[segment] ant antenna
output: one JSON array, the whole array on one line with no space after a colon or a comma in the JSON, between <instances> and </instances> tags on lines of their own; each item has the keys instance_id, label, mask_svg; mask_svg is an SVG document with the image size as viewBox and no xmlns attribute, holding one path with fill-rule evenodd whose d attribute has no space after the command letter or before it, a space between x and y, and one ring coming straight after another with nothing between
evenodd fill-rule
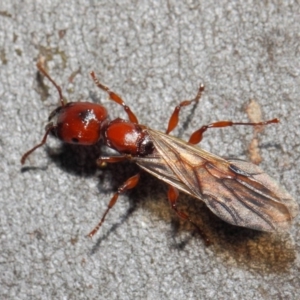
<instances>
[{"instance_id":1,"label":"ant antenna","mask_svg":"<svg viewBox=\"0 0 300 300\"><path fill-rule=\"evenodd\" d=\"M57 90L58 91L61 104L61 106L65 106L64 98L62 94L62 90L60 86L53 80L47 72L44 67L45 63L45 58L43 57L41 57L38 61L36 65L38 69L54 86Z\"/></svg>"}]
</instances>

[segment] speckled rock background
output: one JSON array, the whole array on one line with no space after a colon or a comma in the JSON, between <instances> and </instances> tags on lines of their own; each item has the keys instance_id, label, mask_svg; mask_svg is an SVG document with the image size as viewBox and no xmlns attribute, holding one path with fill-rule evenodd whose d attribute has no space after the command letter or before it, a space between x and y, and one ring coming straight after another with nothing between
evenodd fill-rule
<instances>
[{"instance_id":1,"label":"speckled rock background","mask_svg":"<svg viewBox=\"0 0 300 300\"><path fill-rule=\"evenodd\" d=\"M57 106L58 94L49 82L38 77L35 64L39 56L45 56L50 73L62 87L65 97L73 101L86 100L102 103L108 108L112 118L125 115L121 108L107 100L107 96L95 86L89 76L89 71L95 70L101 80L122 96L143 123L157 129L165 130L168 118L175 105L180 101L194 96L200 83L205 83L206 90L200 104L183 110L181 126L173 133L186 139L192 131L209 122L229 119L243 121L249 120L249 104L252 99L261 110L263 119L280 118L281 124L269 126L255 137L253 128L235 128L215 129L208 132L200 146L222 156L232 156L250 160L260 157L262 167L284 185L299 202L300 186L299 140L300 62L300 8L297 1L220 1L147 1L60 1L0 1L0 105L1 111L0 134L0 291L1 299L296 299L300 284L299 274L300 224L298 216L289 233L280 235L265 234L231 226L219 220L201 202L184 195L180 195L180 204L206 233L214 245L207 247L189 224L179 221L170 209L166 199L166 185L144 173L138 188L123 196L110 213L105 224L92 240L85 237L98 221L114 191L124 180L137 171L137 167L129 163L113 164L102 170L96 169L94 162L100 150L94 147L86 149L62 145L50 138L46 147L35 151L22 170L20 163L21 155L41 140L48 115Z\"/></svg>"}]
</instances>

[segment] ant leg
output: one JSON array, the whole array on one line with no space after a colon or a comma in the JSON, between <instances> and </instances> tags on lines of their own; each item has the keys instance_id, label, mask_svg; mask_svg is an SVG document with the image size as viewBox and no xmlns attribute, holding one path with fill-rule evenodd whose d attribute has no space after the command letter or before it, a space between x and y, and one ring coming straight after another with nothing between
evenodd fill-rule
<instances>
[{"instance_id":1,"label":"ant leg","mask_svg":"<svg viewBox=\"0 0 300 300\"><path fill-rule=\"evenodd\" d=\"M93 70L90 74L94 82L99 88L108 93L110 99L118 104L123 106L124 110L127 114L130 121L130 122L138 124L138 120L136 116L131 110L125 103L120 96L115 93L112 91L106 86L101 83L100 82L96 76L95 72Z\"/></svg>"},{"instance_id":2,"label":"ant leg","mask_svg":"<svg viewBox=\"0 0 300 300\"><path fill-rule=\"evenodd\" d=\"M183 212L178 210L177 207L177 201L179 194L178 189L170 185L169 184L168 197L169 203L171 204L171 208L175 211L178 217L184 220L186 220L190 222L197 230L205 242L206 245L210 245L210 241L204 232L190 219L188 215Z\"/></svg>"},{"instance_id":3,"label":"ant leg","mask_svg":"<svg viewBox=\"0 0 300 300\"><path fill-rule=\"evenodd\" d=\"M125 160L129 160L131 159L131 155L126 155L126 154L124 155L110 156L106 157L102 157L98 158L96 162L98 166L103 166L103 164L110 163L116 163L121 162Z\"/></svg>"},{"instance_id":4,"label":"ant leg","mask_svg":"<svg viewBox=\"0 0 300 300\"><path fill-rule=\"evenodd\" d=\"M100 221L97 225L88 235L88 237L93 237L102 225L104 221L106 216L112 207L114 206L118 199L119 195L125 192L130 189L134 188L136 186L139 181L140 177L140 173L137 173L137 174L133 176L128 179L119 187L117 191L113 196L110 201L107 208L102 217Z\"/></svg>"},{"instance_id":5,"label":"ant leg","mask_svg":"<svg viewBox=\"0 0 300 300\"><path fill-rule=\"evenodd\" d=\"M125 160L130 160L131 158L131 156L129 155L119 155L117 156L101 157L97 159L96 163L100 168L106 167L107 163L116 163L121 162Z\"/></svg>"},{"instance_id":6,"label":"ant leg","mask_svg":"<svg viewBox=\"0 0 300 300\"><path fill-rule=\"evenodd\" d=\"M197 144L198 143L202 140L203 136L203 133L210 128L220 128L233 126L238 125L255 126L259 126L266 125L274 123L279 123L279 119L276 118L274 119L262 122L252 123L235 122L229 121L221 121L202 126L201 128L197 130L190 136L189 143L193 144Z\"/></svg>"},{"instance_id":7,"label":"ant leg","mask_svg":"<svg viewBox=\"0 0 300 300\"><path fill-rule=\"evenodd\" d=\"M46 128L46 131L41 142L28 151L24 154L23 155L21 159L21 164L23 165L25 162L28 156L38 148L44 145L46 142L48 136L51 131L55 126L50 126Z\"/></svg>"},{"instance_id":8,"label":"ant leg","mask_svg":"<svg viewBox=\"0 0 300 300\"><path fill-rule=\"evenodd\" d=\"M178 105L175 107L174 111L171 116L169 120L168 127L166 131L166 134L168 134L175 129L175 128L178 124L179 118L179 113L182 107L190 105L193 102L197 102L200 100L202 93L204 90L204 85L201 84L199 88L198 92L195 98L191 100L187 100L183 101Z\"/></svg>"}]
</instances>

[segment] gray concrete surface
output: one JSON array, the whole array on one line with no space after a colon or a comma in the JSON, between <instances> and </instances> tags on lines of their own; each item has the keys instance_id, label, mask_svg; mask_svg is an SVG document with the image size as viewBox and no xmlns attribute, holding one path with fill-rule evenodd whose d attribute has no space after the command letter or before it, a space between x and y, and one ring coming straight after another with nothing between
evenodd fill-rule
<instances>
[{"instance_id":1,"label":"gray concrete surface","mask_svg":"<svg viewBox=\"0 0 300 300\"><path fill-rule=\"evenodd\" d=\"M43 85L37 79L36 60L41 55L46 57L50 73L63 88L65 96L73 101L85 100L102 102L108 108L112 117L125 116L123 110L107 100L107 96L95 87L88 73L94 69L101 80L122 96L136 113L141 123L164 130L172 109L179 101L193 97L200 82L207 86L203 98L197 107L184 109L181 125L174 133L186 139L191 132L203 124L218 120L230 119L248 121L246 108L252 98L261 106L263 119L280 118L281 124L267 127L258 137L259 152L262 158L261 166L284 185L299 203L300 185L299 135L300 67L300 9L297 1L228 1L222 4L218 1L140 1L114 1L109 4L105 1L4 1L0 5L0 99L1 111L0 134L1 175L0 182L0 299L296 299L300 284L299 274L300 224L298 216L289 233L278 235L264 234L231 226L219 220L201 203L184 195L179 196L181 205L205 231L214 244L207 248L190 225L177 220L166 202L166 186L148 175L144 175L137 189L121 197L103 227L92 240L85 237L99 219L113 193L122 182L137 170L133 165L126 163L109 166L103 170L97 170L94 164L97 148L84 151L80 148L63 146L50 139L45 147L35 152L22 170L20 163L20 156L41 139L49 112L56 107L58 98L55 89L45 80ZM227 128L208 132L200 146L219 155L251 159L248 149L254 134L252 128Z\"/></svg>"}]
</instances>

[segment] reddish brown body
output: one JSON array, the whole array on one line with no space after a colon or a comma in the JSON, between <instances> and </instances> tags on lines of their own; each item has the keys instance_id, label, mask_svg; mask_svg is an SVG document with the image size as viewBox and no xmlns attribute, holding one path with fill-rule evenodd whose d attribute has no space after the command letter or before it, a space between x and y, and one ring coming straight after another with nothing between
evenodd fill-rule
<instances>
[{"instance_id":1,"label":"reddish brown body","mask_svg":"<svg viewBox=\"0 0 300 300\"><path fill-rule=\"evenodd\" d=\"M132 123L122 119L118 118L108 123L108 125L104 128L103 132L104 142L107 146L116 150L121 153L126 154L142 156L152 153L153 149L153 143L150 139L149 135L146 128L138 124Z\"/></svg>"},{"instance_id":2,"label":"reddish brown body","mask_svg":"<svg viewBox=\"0 0 300 300\"><path fill-rule=\"evenodd\" d=\"M124 160L131 160L135 162L144 170L169 184L168 199L172 208L180 218L187 220L194 224L204 238L208 242L207 238L194 222L183 212L177 209L178 189L204 202L214 213L227 222L236 225L264 231L278 231L287 229L298 212L298 205L290 195L258 167L250 163L237 160L225 160L193 145L201 142L204 132L210 128L218 128L236 125L265 125L279 122L278 119L255 123L247 123L227 121L222 121L203 126L192 134L188 143L168 135L177 125L181 108L199 100L205 87L200 86L198 93L194 99L181 102L175 109L170 118L168 127L165 134L151 129L139 124L136 116L118 95L111 91L97 80L93 71L91 75L97 86L108 93L110 99L123 107L128 116L129 121L118 118L114 120L109 120L107 111L103 106L87 102L72 102L65 104L63 98L61 89L48 74L43 67L43 63L41 59L37 65L39 70L51 81L58 91L60 97L61 105L51 113L44 137L40 143L24 154L21 160L22 164L32 152L45 143L49 132L64 142L85 145L92 145L102 140L103 144L114 149L119 152L120 156L102 157L98 159L99 166L104 162L114 163ZM98 225L90 232L89 236L93 236L103 223L108 212L116 202L120 194L136 186L140 177L140 172L126 180L114 195Z\"/></svg>"},{"instance_id":3,"label":"reddish brown body","mask_svg":"<svg viewBox=\"0 0 300 300\"><path fill-rule=\"evenodd\" d=\"M52 134L62 141L68 143L86 145L93 145L99 141L101 134L101 130L108 121L108 114L106 109L100 105L88 102L70 102L65 105L59 107L53 111L49 118L51 130Z\"/></svg>"}]
</instances>

